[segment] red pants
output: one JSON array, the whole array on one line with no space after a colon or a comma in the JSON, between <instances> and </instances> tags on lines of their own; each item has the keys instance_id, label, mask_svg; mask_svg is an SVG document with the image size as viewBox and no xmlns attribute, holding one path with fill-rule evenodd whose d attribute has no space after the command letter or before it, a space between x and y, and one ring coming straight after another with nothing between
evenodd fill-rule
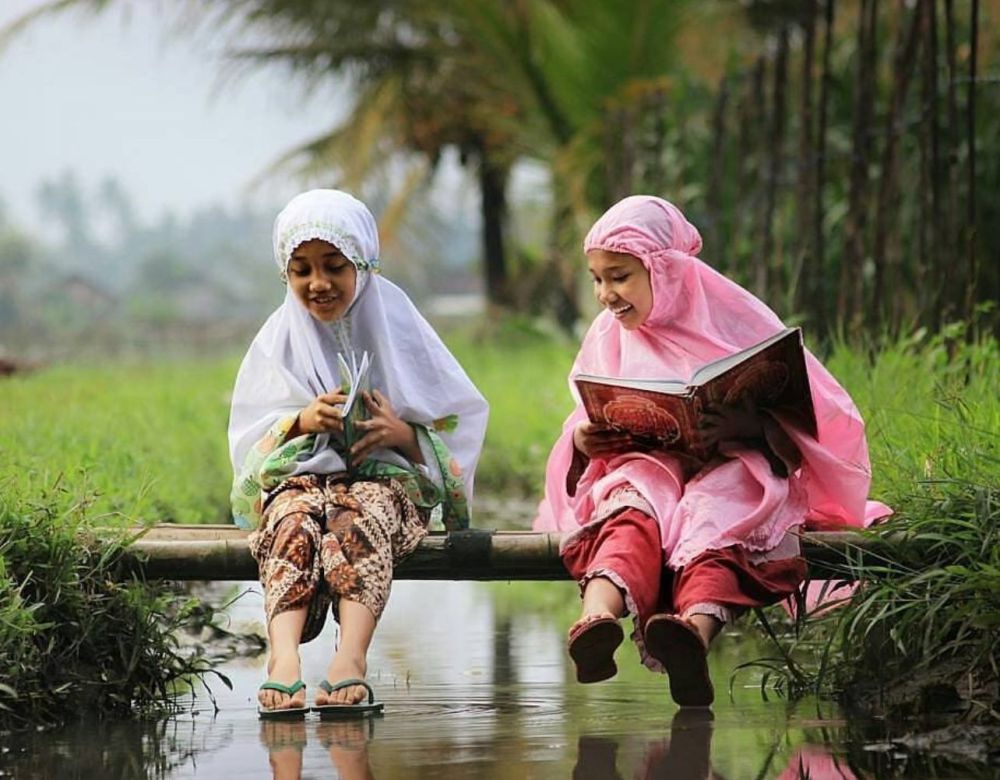
<instances>
[{"instance_id":1,"label":"red pants","mask_svg":"<svg viewBox=\"0 0 1000 780\"><path fill-rule=\"evenodd\" d=\"M654 519L636 509L627 509L590 528L585 529L562 552L563 561L571 576L584 586L594 576L605 576L624 591L627 609L638 613L635 617L640 631L651 615L662 612L682 615L694 605L714 604L738 615L748 608L775 603L791 594L804 579L806 568L804 559L797 557L752 564L743 548L734 547L707 551L677 572L665 567L658 524Z\"/></svg>"}]
</instances>

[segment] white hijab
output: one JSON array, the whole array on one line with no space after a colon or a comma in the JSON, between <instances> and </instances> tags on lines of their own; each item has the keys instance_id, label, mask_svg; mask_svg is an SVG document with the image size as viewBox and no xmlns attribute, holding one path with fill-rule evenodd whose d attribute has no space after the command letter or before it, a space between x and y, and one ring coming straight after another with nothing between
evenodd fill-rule
<instances>
[{"instance_id":1,"label":"white hijab","mask_svg":"<svg viewBox=\"0 0 1000 780\"><path fill-rule=\"evenodd\" d=\"M273 235L274 253L283 280L293 251L303 242L318 238L335 245L357 268L356 294L343 317L329 324L316 320L288 287L284 301L257 333L239 369L233 394L229 428L229 444L233 469L239 473L252 446L281 418L299 412L317 396L339 387L337 352L368 351L374 360L370 385L387 396L400 419L434 428L435 422L456 414L459 424L451 431L437 431L462 470L468 500L472 498L473 479L488 419L488 405L453 356L400 288L377 274L379 243L374 217L362 202L342 191L320 189L295 196L276 218ZM331 473L346 470L342 457L333 449L330 435L319 435L311 455L298 463L294 473ZM410 465L396 452L380 448L370 457L403 466ZM425 447L424 463L433 464Z\"/></svg>"}]
</instances>

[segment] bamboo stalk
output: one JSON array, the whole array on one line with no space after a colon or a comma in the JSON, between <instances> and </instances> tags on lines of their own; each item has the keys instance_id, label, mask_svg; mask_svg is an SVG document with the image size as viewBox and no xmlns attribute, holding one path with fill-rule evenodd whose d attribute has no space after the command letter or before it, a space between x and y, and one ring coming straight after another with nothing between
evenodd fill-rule
<instances>
[{"instance_id":1,"label":"bamboo stalk","mask_svg":"<svg viewBox=\"0 0 1000 780\"><path fill-rule=\"evenodd\" d=\"M762 248L755 275L754 292L765 300L776 300L784 291L782 259L780 253L774 252L774 220L777 203L777 194L780 174L783 161L783 150L786 108L785 103L789 41L789 28L783 25L778 33L774 65L771 95L771 113L769 125L769 136L767 140L768 166L765 181L765 201L760 228L761 232L760 244Z\"/></svg>"},{"instance_id":2,"label":"bamboo stalk","mask_svg":"<svg viewBox=\"0 0 1000 780\"><path fill-rule=\"evenodd\" d=\"M961 128L959 113L957 88L958 68L956 55L957 43L956 26L953 0L945 0L945 40L947 71L947 130L945 134L947 150L946 197L946 213L944 239L942 243L948 248L946 255L949 259L960 251L962 231L959 225L959 195ZM947 323L963 313L962 297L965 286L964 278L965 268L962 263L940 261L943 278L943 288L944 302L940 320Z\"/></svg>"},{"instance_id":3,"label":"bamboo stalk","mask_svg":"<svg viewBox=\"0 0 1000 780\"><path fill-rule=\"evenodd\" d=\"M844 258L841 265L837 309L837 322L855 336L861 324L860 317L864 311L864 263L867 241L869 198L869 166L872 155L872 127L875 99L875 83L877 76L877 5L874 0L861 0L857 29L857 66L852 128L852 154L850 167L847 216L844 228L845 240Z\"/></svg>"},{"instance_id":4,"label":"bamboo stalk","mask_svg":"<svg viewBox=\"0 0 1000 780\"><path fill-rule=\"evenodd\" d=\"M940 269L941 227L944 223L941 190L942 181L940 159L940 128L938 114L938 29L937 0L924 0L926 7L923 20L924 31L923 108L922 115L925 131L921 135L928 148L924 168L929 179L929 217L924 220L927 236L928 263L923 269L923 278L918 278L918 296L923 297L921 317L927 325L937 330L942 324L940 314L944 304L941 296L944 285ZM921 203L926 207L928 203L927 189Z\"/></svg>"},{"instance_id":5,"label":"bamboo stalk","mask_svg":"<svg viewBox=\"0 0 1000 780\"><path fill-rule=\"evenodd\" d=\"M799 124L799 145L796 182L797 192L798 225L797 248L790 281L790 286L794 297L791 303L795 311L808 311L809 292L812 286L814 267L812 261L815 254L811 230L813 222L811 208L814 202L813 189L815 185L815 166L813 132L814 110L813 84L814 79L817 0L806 0L803 6L801 25L803 37L803 45L801 67Z\"/></svg>"},{"instance_id":6,"label":"bamboo stalk","mask_svg":"<svg viewBox=\"0 0 1000 780\"><path fill-rule=\"evenodd\" d=\"M824 193L826 184L828 119L832 77L831 72L831 61L835 15L835 0L826 0L824 19L824 39L820 82L819 115L816 136L816 167L813 216L813 237L815 272L810 275L812 283L808 289L809 308L814 312L821 333L829 326L830 314L827 291L826 251L824 237Z\"/></svg>"},{"instance_id":7,"label":"bamboo stalk","mask_svg":"<svg viewBox=\"0 0 1000 780\"><path fill-rule=\"evenodd\" d=\"M890 228L898 225L898 195L899 185L898 152L903 132L903 113L916 64L920 31L923 17L924 4L917 4L911 13L908 25L901 19L895 49L892 95L886 121L885 141L882 153L880 179L877 192L874 241L873 248L874 278L873 305L871 309L871 324L876 331L883 322L893 323L897 319L894 308L902 305L896 296L887 296L887 291L895 289L899 273L895 257L886 251ZM918 225L918 244L923 247L924 226ZM922 255L917 266L924 264L927 259Z\"/></svg>"},{"instance_id":8,"label":"bamboo stalk","mask_svg":"<svg viewBox=\"0 0 1000 780\"><path fill-rule=\"evenodd\" d=\"M976 171L976 141L975 134L977 61L978 56L979 0L972 0L971 9L968 94L966 108L967 158L968 187L966 204L967 212L966 239L967 263L964 320L970 325L967 329L967 339L971 342L978 334L974 315L979 271L976 249L977 234Z\"/></svg>"},{"instance_id":9,"label":"bamboo stalk","mask_svg":"<svg viewBox=\"0 0 1000 780\"><path fill-rule=\"evenodd\" d=\"M470 530L447 533L431 533L421 541L416 551L396 567L395 578L413 580L516 580L549 581L570 579L559 557L560 533L547 533ZM123 574L143 576L148 579L236 581L256 580L258 575L256 563L250 554L246 532L229 525L186 526L180 525L158 525L145 530L130 547L123 563ZM809 562L811 576L845 578L843 568L848 560L871 552L871 545L864 537L850 532L806 533L802 538L802 552Z\"/></svg>"}]
</instances>

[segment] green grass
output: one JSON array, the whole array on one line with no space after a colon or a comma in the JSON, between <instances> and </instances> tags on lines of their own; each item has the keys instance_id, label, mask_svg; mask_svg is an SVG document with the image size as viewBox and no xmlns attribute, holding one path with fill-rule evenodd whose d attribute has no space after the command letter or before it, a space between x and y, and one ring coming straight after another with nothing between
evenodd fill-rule
<instances>
[{"instance_id":1,"label":"green grass","mask_svg":"<svg viewBox=\"0 0 1000 780\"><path fill-rule=\"evenodd\" d=\"M229 392L237 363L233 361L169 361L138 365L60 366L7 379L0 384L0 449L6 456L0 475L3 493L33 498L57 482L81 495L94 495L92 511L113 523L115 518L144 522L218 522L226 520L230 470L226 446Z\"/></svg>"},{"instance_id":2,"label":"green grass","mask_svg":"<svg viewBox=\"0 0 1000 780\"><path fill-rule=\"evenodd\" d=\"M950 686L971 702L974 716L1000 721L1000 704L989 691L1000 681L1000 370L1000 346L995 339L966 345L961 331L932 338L917 338L882 350L871 364L850 350L838 349L827 364L847 385L867 415L874 473L874 493L897 509L894 519L874 531L879 540L881 559L854 561L846 572L863 583L849 603L817 620L801 622L781 640L783 658L771 664L776 678L793 695L809 690L839 693L850 690L864 697L866 705L879 699L878 691L895 691L884 697L886 714L915 714L921 709L921 684ZM909 695L898 692L903 687L913 688Z\"/></svg>"},{"instance_id":3,"label":"green grass","mask_svg":"<svg viewBox=\"0 0 1000 780\"><path fill-rule=\"evenodd\" d=\"M94 513L142 522L218 523L229 520L228 499L231 477L227 446L228 398L239 362L237 357L224 360L170 360L137 365L58 366L0 381L0 449L6 456L0 472L5 492L30 498L57 481L83 495L95 494ZM491 403L491 417L486 444L477 474L477 492L531 495L540 492L547 453L571 407L566 377L576 348L564 340L547 337L523 325L511 325L489 340L470 335L450 339L455 353Z\"/></svg>"},{"instance_id":4,"label":"green grass","mask_svg":"<svg viewBox=\"0 0 1000 780\"><path fill-rule=\"evenodd\" d=\"M573 408L567 378L578 347L560 337L543 333L524 323L514 322L488 337L456 336L448 339L449 345L470 376L490 403L490 419L485 447L477 471L476 490L491 493L511 493L521 496L540 495L544 481L544 470L548 453L560 432L562 423Z\"/></svg>"},{"instance_id":5,"label":"green grass","mask_svg":"<svg viewBox=\"0 0 1000 780\"><path fill-rule=\"evenodd\" d=\"M185 651L178 641L181 627L214 619L214 611L160 583L153 586L118 576L118 565L128 542L125 533L94 535L95 520L86 501L78 501L71 492L59 486L39 491L35 501L0 498L0 670L0 730L49 726L86 715L118 715L166 707L176 691L210 672L210 660L197 650Z\"/></svg>"}]
</instances>

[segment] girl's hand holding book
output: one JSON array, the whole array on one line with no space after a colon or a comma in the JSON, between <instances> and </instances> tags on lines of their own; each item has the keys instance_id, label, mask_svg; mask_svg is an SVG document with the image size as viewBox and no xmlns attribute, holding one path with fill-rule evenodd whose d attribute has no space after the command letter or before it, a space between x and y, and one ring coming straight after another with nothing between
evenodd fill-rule
<instances>
[{"instance_id":1,"label":"girl's hand holding book","mask_svg":"<svg viewBox=\"0 0 1000 780\"><path fill-rule=\"evenodd\" d=\"M370 418L356 423L356 428L364 434L351 448L351 457L355 463L362 461L378 448L395 449L413 463L422 463L423 459L414 428L398 417L388 399L378 390L362 393L362 399L370 413Z\"/></svg>"},{"instance_id":2,"label":"girl's hand holding book","mask_svg":"<svg viewBox=\"0 0 1000 780\"><path fill-rule=\"evenodd\" d=\"M343 433L343 414L341 406L346 402L347 397L338 390L320 395L300 412L295 424L289 434L289 438L299 435L314 433Z\"/></svg>"},{"instance_id":3,"label":"girl's hand holding book","mask_svg":"<svg viewBox=\"0 0 1000 780\"><path fill-rule=\"evenodd\" d=\"M717 405L704 410L699 425L702 441L706 446L713 447L726 440L752 440L760 438L763 434L763 423L752 401L746 400L741 406L729 405Z\"/></svg>"},{"instance_id":4,"label":"girl's hand holding book","mask_svg":"<svg viewBox=\"0 0 1000 780\"><path fill-rule=\"evenodd\" d=\"M801 455L796 445L769 413L760 414L752 401L745 401L742 406L718 406L704 411L699 428L704 442L710 446L714 446L725 440L739 440L752 445L767 458L773 473L777 476L785 478L801 464Z\"/></svg>"},{"instance_id":5,"label":"girl's hand holding book","mask_svg":"<svg viewBox=\"0 0 1000 780\"><path fill-rule=\"evenodd\" d=\"M583 421L575 427L573 437L574 447L589 458L603 458L632 449L632 438L630 434L607 426L589 421Z\"/></svg>"}]
</instances>

